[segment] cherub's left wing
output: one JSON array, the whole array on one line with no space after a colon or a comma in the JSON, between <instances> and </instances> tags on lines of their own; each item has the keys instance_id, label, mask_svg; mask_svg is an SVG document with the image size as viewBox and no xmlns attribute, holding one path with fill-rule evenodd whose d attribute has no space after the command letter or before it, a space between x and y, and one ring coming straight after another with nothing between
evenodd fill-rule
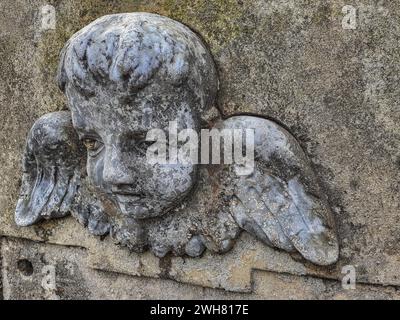
<instances>
[{"instance_id":1,"label":"cherub's left wing","mask_svg":"<svg viewBox=\"0 0 400 320\"><path fill-rule=\"evenodd\" d=\"M80 183L81 163L85 153L72 125L70 112L63 111L46 114L36 121L29 133L23 160L23 173L21 190L15 213L15 220L18 226L29 226L43 219L58 218L68 214Z\"/></svg>"},{"instance_id":2,"label":"cherub's left wing","mask_svg":"<svg viewBox=\"0 0 400 320\"><path fill-rule=\"evenodd\" d=\"M250 116L236 116L224 121L223 128L238 129L254 129L254 144L255 158L253 171L247 175L240 175L235 178L234 199L231 205L231 212L238 225L267 244L290 252L297 251L308 260L319 265L328 265L337 261L339 251L332 213L322 192L318 185L317 179L305 154L296 140L288 131L271 121L262 118ZM235 164L236 170L239 165Z\"/></svg>"}]
</instances>

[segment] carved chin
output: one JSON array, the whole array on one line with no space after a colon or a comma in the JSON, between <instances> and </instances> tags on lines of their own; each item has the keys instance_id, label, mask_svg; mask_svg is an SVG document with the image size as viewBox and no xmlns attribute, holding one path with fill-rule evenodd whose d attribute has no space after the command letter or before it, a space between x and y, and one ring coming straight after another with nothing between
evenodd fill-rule
<instances>
[{"instance_id":1,"label":"carved chin","mask_svg":"<svg viewBox=\"0 0 400 320\"><path fill-rule=\"evenodd\" d=\"M138 219L143 219L156 217L160 215L161 214L153 209L150 209L146 206L144 205L129 201L121 202L122 201L117 201L122 214L131 218Z\"/></svg>"}]
</instances>

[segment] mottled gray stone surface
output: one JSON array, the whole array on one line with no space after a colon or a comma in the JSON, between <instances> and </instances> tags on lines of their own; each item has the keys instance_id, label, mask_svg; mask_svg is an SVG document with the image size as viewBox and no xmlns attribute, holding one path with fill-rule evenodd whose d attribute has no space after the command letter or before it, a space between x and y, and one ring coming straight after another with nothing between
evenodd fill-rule
<instances>
[{"instance_id":1,"label":"mottled gray stone surface","mask_svg":"<svg viewBox=\"0 0 400 320\"><path fill-rule=\"evenodd\" d=\"M83 270L88 270L93 286L81 291L82 297L96 297L95 290L109 285L116 294L108 290L96 296L107 297L163 297L160 291L173 298L208 296L238 298L253 297L276 298L279 291L283 297L300 298L395 298L400 284L399 271L400 250L398 245L400 230L399 204L400 114L398 102L399 92L399 51L398 46L400 5L393 1L357 1L353 4L358 10L357 29L342 30L343 8L347 1L194 1L158 1L154 2L124 1L50 1L58 13L56 30L38 31L38 10L46 1L31 1L28 6L24 0L0 2L1 25L0 32L0 110L2 118L0 140L0 234L9 242L11 237L38 240L46 254L54 244L61 252L68 245L82 246L88 257L86 261L81 254L71 255L71 260ZM208 44L218 66L221 83L219 106L227 115L238 112L263 114L284 123L306 150L334 210L342 250L338 265L328 270L303 264L283 252L264 251L249 239L239 239L238 246L226 259L228 267L216 257L206 255L201 262L209 268L207 273L199 272L195 264L177 259L162 262L147 256L125 256L106 241L102 242L90 236L71 218L42 224L31 229L18 229L14 223L13 216L20 186L21 159L27 134L34 121L45 113L65 109L65 102L54 81L60 49L73 33L101 15L129 11L146 11L159 13L183 22L199 32ZM25 280L16 266L10 262L7 273L10 286L3 282L3 291L14 292L6 297L23 298L22 284ZM360 284L355 291L345 291L340 287L341 267L350 264L355 266ZM181 282L238 291L252 291L254 294L230 293L185 284ZM26 295L40 297L42 290L35 285L26 287L34 290ZM167 272L178 278L178 282L161 279ZM25 243L21 245L27 254L36 250ZM131 275L116 275L108 271L116 271ZM2 253L3 275L6 256ZM252 268L268 271L251 272ZM226 274L219 273L225 266ZM92 267L106 271L93 271ZM255 251L249 251L249 243Z\"/></svg>"}]
</instances>

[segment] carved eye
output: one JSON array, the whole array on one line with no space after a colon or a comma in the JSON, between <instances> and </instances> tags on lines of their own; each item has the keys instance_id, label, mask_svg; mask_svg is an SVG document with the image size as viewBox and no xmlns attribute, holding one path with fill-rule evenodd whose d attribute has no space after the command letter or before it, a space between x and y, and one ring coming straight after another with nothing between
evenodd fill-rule
<instances>
[{"instance_id":1,"label":"carved eye","mask_svg":"<svg viewBox=\"0 0 400 320\"><path fill-rule=\"evenodd\" d=\"M84 138L82 141L89 153L95 153L98 151L100 151L103 144L99 141L95 139L91 138Z\"/></svg>"},{"instance_id":2,"label":"carved eye","mask_svg":"<svg viewBox=\"0 0 400 320\"><path fill-rule=\"evenodd\" d=\"M83 142L85 146L88 150L93 150L95 147L96 141L92 139L87 138L83 140Z\"/></svg>"}]
</instances>

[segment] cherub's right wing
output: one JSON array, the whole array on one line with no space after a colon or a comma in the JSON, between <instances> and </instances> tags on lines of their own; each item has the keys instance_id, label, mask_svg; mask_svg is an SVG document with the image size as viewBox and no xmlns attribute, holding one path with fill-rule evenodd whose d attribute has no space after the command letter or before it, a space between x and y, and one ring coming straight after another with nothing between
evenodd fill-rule
<instances>
[{"instance_id":1,"label":"cherub's right wing","mask_svg":"<svg viewBox=\"0 0 400 320\"><path fill-rule=\"evenodd\" d=\"M85 156L85 152L72 125L70 112L62 111L47 114L38 119L31 129L27 141L23 161L23 173L21 190L15 213L15 220L18 226L28 226L36 223L43 219L59 218L68 215L80 184L81 172L81 165Z\"/></svg>"}]
</instances>

